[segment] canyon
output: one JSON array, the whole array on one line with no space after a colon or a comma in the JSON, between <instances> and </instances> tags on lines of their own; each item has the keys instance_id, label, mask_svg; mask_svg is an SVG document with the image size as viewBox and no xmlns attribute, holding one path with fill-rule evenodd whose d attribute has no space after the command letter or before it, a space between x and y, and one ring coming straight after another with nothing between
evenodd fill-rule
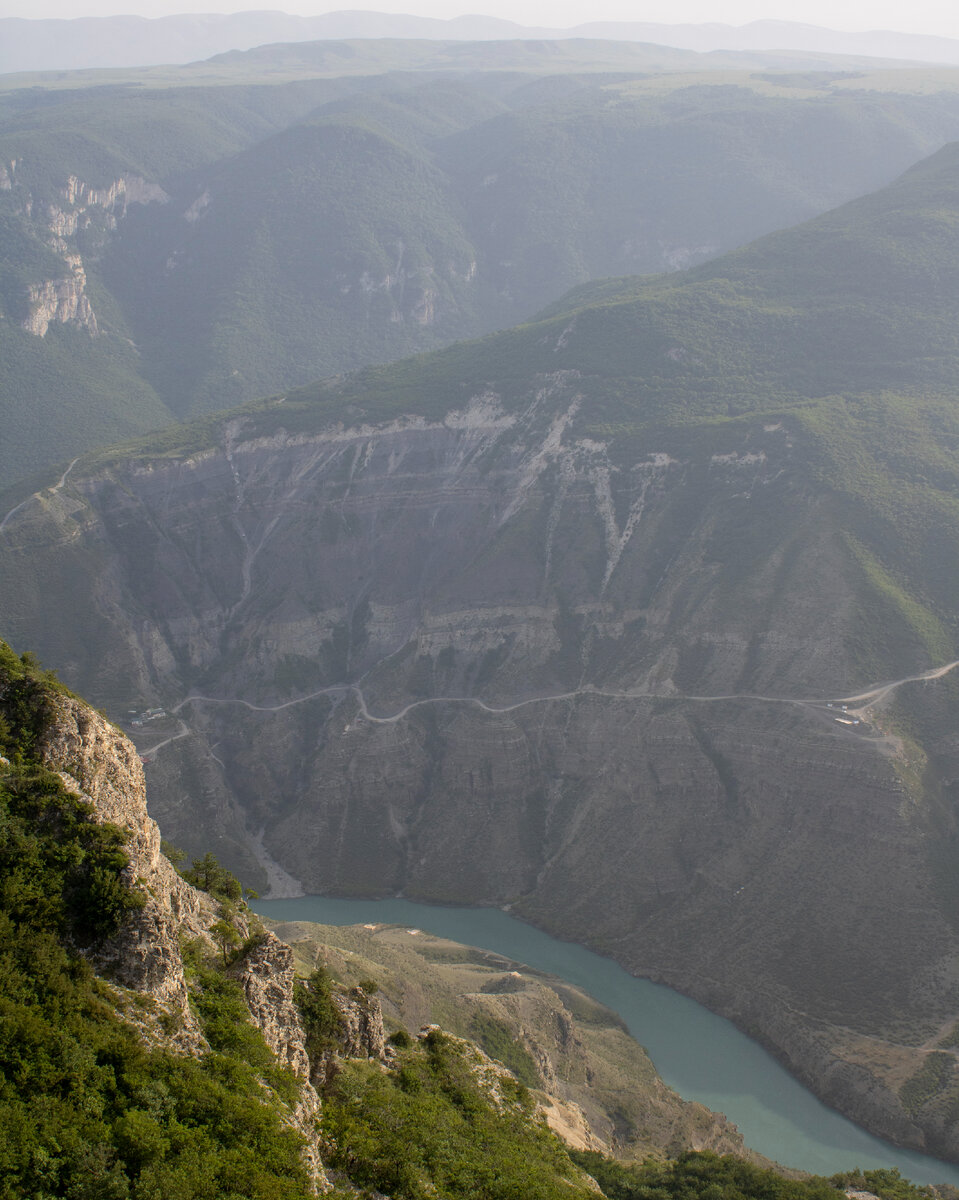
<instances>
[{"instance_id":1,"label":"canyon","mask_svg":"<svg viewBox=\"0 0 959 1200\"><path fill-rule=\"evenodd\" d=\"M862 689L848 648L863 619L860 567L797 455L798 426L746 419L698 449L676 432L659 431L625 471L602 443L577 429L576 379L550 378L518 416L483 396L440 421L413 419L306 434L259 435L239 416L220 425L221 444L189 456L156 456L80 474L22 506L5 527L4 608L21 633L115 716L155 703L171 715L138 731L157 817L170 838L196 850L209 845L255 883L274 862L304 890L500 905L701 999L761 1038L824 1097L889 1138L952 1156L949 1128L921 1127L863 1045L897 1046L899 1079L921 1070L927 1049L955 1020L956 939L940 890L948 884L936 829L948 812L914 786L920 750L903 740L890 710L904 703L931 722L947 719L952 676L905 683L857 728L825 706ZM714 550L734 525L768 529L768 554L725 561ZM901 627L891 669L931 654ZM952 756L947 734L933 746L942 765Z\"/></svg>"},{"instance_id":2,"label":"canyon","mask_svg":"<svg viewBox=\"0 0 959 1200\"><path fill-rule=\"evenodd\" d=\"M496 906L610 956L636 974L667 983L737 1021L828 1102L894 1142L959 1160L958 743L955 732L959 548L955 338L959 149L950 144L871 195L705 263L705 241L682 240L691 268L661 276L588 282L592 269L566 272L579 286L524 325L409 359L298 387L116 447L92 451L7 494L0 529L0 605L5 633L134 734L150 780L153 815L168 836L196 855L209 849L251 883L273 889ZM122 222L131 238L155 220L196 241L194 267L171 266L168 282L219 260L230 240L204 242L226 197L255 225L260 201L191 177L190 204L132 203ZM380 225L367 246L379 266L342 283L337 305L404 297L403 319L416 334L440 308L412 285L413 241L382 240ZM309 144L376 151L369 131L317 122L221 164L220 182L241 180L265 145L281 159ZM106 338L98 307L97 328L6 329L37 354L69 336L88 350ZM464 289L478 287L473 250L451 231L446 263ZM154 243L104 240L101 269L123 291L119 255ZM250 393L252 375L236 391L182 394L183 414ZM401 155L403 180L436 181L435 169ZM270 310L275 290L226 290ZM446 127L442 148L455 157L469 142ZM182 371L158 332L166 372ZM661 268L663 244L643 243Z\"/></svg>"},{"instance_id":3,"label":"canyon","mask_svg":"<svg viewBox=\"0 0 959 1200\"><path fill-rule=\"evenodd\" d=\"M538 971L521 978L511 962L444 940L411 951L405 931L380 927L375 938L359 929L342 932L311 924L280 928L284 942L249 909L238 883L208 855L184 870L181 853L164 841L148 813L143 768L133 744L101 715L0 642L0 798L5 814L4 862L28 812L35 836L54 863L68 840L66 815L76 803L81 828L95 826L123 853L112 861L125 911L114 919L105 915L111 893L100 866L88 880L100 905L101 934L72 938L73 974L93 983L97 1029L90 1061L103 1053L96 1040L111 1022L139 1047L125 1069L120 1095L142 1074L145 1060L189 1073L187 1059L228 1080L235 1094L250 1086L228 1057L242 1046L253 1067L253 1099L291 1132L301 1163L297 1196L349 1187L356 1146L340 1143L330 1129L328 1109L339 1102L339 1077L368 1063L374 1080L411 1070L416 1045L462 1056L472 1080L508 1130L500 1137L545 1137L555 1173L597 1192L545 1133L547 1121L569 1145L632 1159L705 1147L758 1162L729 1121L700 1104L684 1102L662 1083L641 1047L629 1037L620 1019L579 990ZM170 1185L182 1164L183 1136L169 1116L178 1094L169 1077L141 1090L119 1121L115 1147L101 1140L100 1159L141 1187L155 1167ZM68 1135L76 1115L60 1111L60 1154L44 1166L48 1183L97 1175ZM67 882L74 906L84 900L82 835L68 851L74 869ZM23 995L10 988L11 970L5 978L5 1020L19 1030ZM34 1166L7 1152L8 1181L34 1178ZM148 1135L160 1127L170 1130L159 1164ZM190 1127L204 1128L210 1112L194 1101ZM88 1086L88 1076L73 1064L71 1096ZM5 871L5 905L18 896L13 871ZM478 1041L510 1063L522 1082L478 1047ZM41 804L23 803L28 786L46 790ZM412 1155L427 1132L410 1127L408 1149ZM41 995L33 1010L32 1041L39 1039ZM62 1019L68 1036L77 1032L75 1011ZM192 1183L207 1196L210 1182L200 1174ZM451 1019L443 1033L433 1019L442 1013ZM234 1114L221 1111L224 1139ZM6 1087L2 1098L5 1120L11 1106Z\"/></svg>"}]
</instances>

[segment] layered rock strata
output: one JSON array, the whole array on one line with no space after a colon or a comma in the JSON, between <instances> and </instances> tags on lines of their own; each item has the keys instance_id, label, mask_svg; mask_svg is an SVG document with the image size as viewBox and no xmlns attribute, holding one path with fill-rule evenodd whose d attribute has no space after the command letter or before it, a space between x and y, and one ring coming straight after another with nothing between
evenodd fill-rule
<instances>
[{"instance_id":1,"label":"layered rock strata","mask_svg":"<svg viewBox=\"0 0 959 1200\"><path fill-rule=\"evenodd\" d=\"M198 451L150 454L95 469L23 505L7 522L0 604L70 681L118 710L163 705L166 716L139 732L159 817L178 842L222 846L249 878L260 855L311 892L403 895L442 902L508 905L557 934L586 943L735 1017L832 1103L881 1132L947 1156L959 1155L959 1133L907 1109L893 1084L864 1063L844 1065L846 1031L916 1045L958 1017L959 954L947 866L936 858L950 811L923 782L921 754L865 705L858 726L826 704L880 678L912 677L938 664L844 525L846 512L818 485L803 424L790 416L648 430L623 446L592 428L574 370L542 375L522 405L483 391L442 416L331 423L311 432L285 428L283 405L222 423ZM945 698L949 678L914 685Z\"/></svg>"}]
</instances>

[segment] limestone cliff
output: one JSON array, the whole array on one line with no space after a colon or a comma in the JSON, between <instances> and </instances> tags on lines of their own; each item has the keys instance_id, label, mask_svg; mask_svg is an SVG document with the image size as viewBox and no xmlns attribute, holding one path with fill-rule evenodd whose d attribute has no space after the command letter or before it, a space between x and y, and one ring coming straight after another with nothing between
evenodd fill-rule
<instances>
[{"instance_id":1,"label":"limestone cliff","mask_svg":"<svg viewBox=\"0 0 959 1200\"><path fill-rule=\"evenodd\" d=\"M77 699L57 697L51 719L44 732L40 749L45 763L60 776L68 788L93 803L95 820L116 824L130 833L127 846L131 861L126 871L128 886L142 889L147 898L143 909L129 917L121 933L105 945L98 946L94 955L97 965L125 986L152 995L166 1011L177 1014L181 1023L177 1039L185 1048L198 1049L203 1040L190 1005L180 950L180 937L207 937L207 929L216 918L217 906L211 897L186 884L160 850L160 831L147 812L142 764L134 746L102 716Z\"/></svg>"},{"instance_id":2,"label":"limestone cliff","mask_svg":"<svg viewBox=\"0 0 959 1200\"><path fill-rule=\"evenodd\" d=\"M61 260L65 269L63 276L43 279L27 285L25 299L27 314L20 327L37 337L45 337L51 323L71 323L85 329L94 337L99 333L99 325L88 294L86 269L77 241L78 234L84 235L84 242L96 255L107 237L114 232L130 204L166 203L169 198L162 188L137 176L119 176L103 187L93 186L73 174L49 197L18 187L19 196L15 210L27 219L37 235ZM0 190L12 191L17 183L18 162L14 161L1 169Z\"/></svg>"},{"instance_id":3,"label":"limestone cliff","mask_svg":"<svg viewBox=\"0 0 959 1200\"><path fill-rule=\"evenodd\" d=\"M127 918L117 936L86 951L97 969L124 987L151 998L167 1019L151 1027L150 1034L185 1053L201 1053L208 1048L193 1007L181 950L185 942L198 940L214 951L210 928L226 914L245 936L250 933L250 920L242 913L225 913L215 898L184 881L161 850L159 829L147 812L142 764L134 746L101 715L73 697L54 695L38 749L43 762L61 777L66 787L92 804L94 819L126 829L129 864L124 873L128 886L143 891L146 904ZM317 1188L325 1185L317 1131L320 1102L311 1084L302 1025L293 998L293 961L291 949L267 933L233 963L232 973L242 985L251 1018L280 1063L290 1068L299 1081L299 1097L289 1114L289 1122L304 1138L306 1163Z\"/></svg>"},{"instance_id":4,"label":"limestone cliff","mask_svg":"<svg viewBox=\"0 0 959 1200\"><path fill-rule=\"evenodd\" d=\"M44 337L51 322L67 323L72 322L86 329L93 335L98 334L98 325L90 300L86 293L86 276L81 257L75 254L64 255L65 264L70 272L60 279L50 279L28 286L27 292L28 316L20 323L26 331L38 337Z\"/></svg>"}]
</instances>

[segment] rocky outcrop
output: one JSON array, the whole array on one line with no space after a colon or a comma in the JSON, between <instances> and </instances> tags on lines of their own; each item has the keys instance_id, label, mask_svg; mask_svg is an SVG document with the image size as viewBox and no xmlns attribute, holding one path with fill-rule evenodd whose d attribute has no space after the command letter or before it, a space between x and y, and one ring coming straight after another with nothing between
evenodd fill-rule
<instances>
[{"instance_id":1,"label":"rocky outcrop","mask_svg":"<svg viewBox=\"0 0 959 1200\"><path fill-rule=\"evenodd\" d=\"M344 989L335 985L330 991L329 998L338 1017L337 1031L325 1047L309 1060L309 1077L314 1087L322 1091L338 1073L342 1059L371 1059L384 1064L390 1061L391 1056L386 1040L381 1006L378 1000L359 987Z\"/></svg>"},{"instance_id":2,"label":"rocky outcrop","mask_svg":"<svg viewBox=\"0 0 959 1200\"><path fill-rule=\"evenodd\" d=\"M57 697L39 749L46 766L57 773L70 790L92 803L94 820L126 828L129 834L126 849L130 859L125 875L129 886L141 889L146 898L144 906L128 918L119 934L90 954L98 968L126 987L151 995L166 1012L176 1016L179 1029L174 1038L185 1048L197 1049L203 1041L189 1001L180 948L182 938L206 938L208 928L216 918L216 902L184 881L161 852L159 829L147 812L142 764L134 746L102 716L77 699Z\"/></svg>"},{"instance_id":3,"label":"rocky outcrop","mask_svg":"<svg viewBox=\"0 0 959 1200\"><path fill-rule=\"evenodd\" d=\"M356 987L345 993L333 992L332 1000L340 1015L341 1022L338 1040L338 1053L347 1058L367 1058L386 1061L386 1040L380 1003L362 988Z\"/></svg>"},{"instance_id":4,"label":"rocky outcrop","mask_svg":"<svg viewBox=\"0 0 959 1200\"><path fill-rule=\"evenodd\" d=\"M305 1047L305 1035L299 1012L294 1000L295 969L292 949L268 931L231 969L231 974L241 983L252 1020L260 1030L266 1042L281 1063L287 1066L300 1078L306 1080L309 1076L309 1061Z\"/></svg>"},{"instance_id":5,"label":"rocky outcrop","mask_svg":"<svg viewBox=\"0 0 959 1200\"><path fill-rule=\"evenodd\" d=\"M67 272L61 277L47 279L28 285L26 299L28 314L21 322L21 328L38 337L45 337L51 323L71 323L85 329L94 337L99 333L99 326L87 290L86 270L75 241L77 233L98 221L103 233L113 232L130 204L167 203L169 198L162 188L139 177L119 177L104 187L94 187L71 174L53 201L42 203L29 194L22 200L21 211L31 219L42 240L63 259ZM17 163L0 169L0 190L12 190Z\"/></svg>"},{"instance_id":6,"label":"rocky outcrop","mask_svg":"<svg viewBox=\"0 0 959 1200\"><path fill-rule=\"evenodd\" d=\"M612 1148L595 1134L582 1107L574 1102L553 1097L548 1097L538 1102L537 1110L552 1131L564 1142L573 1149L599 1152L608 1156L612 1154Z\"/></svg>"},{"instance_id":7,"label":"rocky outcrop","mask_svg":"<svg viewBox=\"0 0 959 1200\"><path fill-rule=\"evenodd\" d=\"M231 968L231 974L241 983L252 1020L281 1064L289 1067L300 1081L300 1099L292 1114L292 1124L305 1140L304 1157L316 1188L324 1187L327 1181L323 1167L317 1125L320 1113L320 1100L310 1080L310 1064L305 1045L305 1034L294 996L295 969L292 949L269 931Z\"/></svg>"},{"instance_id":8,"label":"rocky outcrop","mask_svg":"<svg viewBox=\"0 0 959 1200\"><path fill-rule=\"evenodd\" d=\"M252 1019L280 1063L289 1067L301 1082L300 1100L293 1114L293 1125L303 1137L306 1145L305 1158L317 1188L326 1184L317 1126L321 1105L314 1083L321 1085L335 1072L335 1058L370 1058L386 1062L386 1043L380 1004L360 988L354 988L345 993L334 991L332 999L342 1019L334 1055L325 1055L321 1061L312 1063L307 1053L305 1032L294 997L295 969L292 948L268 931L231 967L231 973L241 984Z\"/></svg>"},{"instance_id":9,"label":"rocky outcrop","mask_svg":"<svg viewBox=\"0 0 959 1200\"><path fill-rule=\"evenodd\" d=\"M51 322L65 323L73 322L95 336L99 332L96 318L86 291L86 275L79 255L65 255L67 266L71 268L71 273L62 278L29 285L27 291L28 316L21 322L21 327L35 336L45 337Z\"/></svg>"},{"instance_id":10,"label":"rocky outcrop","mask_svg":"<svg viewBox=\"0 0 959 1200\"><path fill-rule=\"evenodd\" d=\"M93 805L93 819L126 829L129 863L124 873L127 884L145 894L145 906L129 915L117 936L86 951L96 968L121 985L153 998L170 1020L161 1023L166 1044L191 1054L208 1049L190 1002L181 951L182 941L199 939L212 949L209 928L223 913L215 899L185 882L161 851L159 829L147 812L142 764L134 746L102 716L77 699L59 695L54 698L39 748L44 763L58 774L67 788ZM327 1186L317 1131L320 1101L310 1082L303 1026L293 997L294 971L292 950L270 933L263 934L233 967L232 974L241 984L252 1019L280 1063L290 1068L300 1082L299 1099L288 1115L288 1123L303 1137L305 1161L317 1192ZM250 933L244 916L231 916L242 933ZM366 1028L357 1020L356 1031Z\"/></svg>"},{"instance_id":11,"label":"rocky outcrop","mask_svg":"<svg viewBox=\"0 0 959 1200\"><path fill-rule=\"evenodd\" d=\"M102 187L92 186L71 173L60 193L62 200L70 209L69 215L64 213L61 219L65 222L64 229L66 233L75 232L85 212L92 208L123 212L131 204L169 203L170 198L163 188L138 176L120 176L110 183ZM57 220L56 213L63 211L50 207L53 222Z\"/></svg>"}]
</instances>

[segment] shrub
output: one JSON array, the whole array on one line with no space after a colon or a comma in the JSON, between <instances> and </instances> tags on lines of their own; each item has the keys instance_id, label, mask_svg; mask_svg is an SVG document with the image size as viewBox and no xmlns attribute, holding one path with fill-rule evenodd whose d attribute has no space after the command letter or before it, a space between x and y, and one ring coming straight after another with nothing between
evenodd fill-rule
<instances>
[{"instance_id":1,"label":"shrub","mask_svg":"<svg viewBox=\"0 0 959 1200\"><path fill-rule=\"evenodd\" d=\"M471 1050L433 1030L421 1045L403 1051L395 1070L385 1075L375 1064L348 1062L324 1098L323 1131L332 1144L331 1164L344 1172L354 1185L375 1190L399 1200L422 1200L440 1195L449 1200L583 1200L596 1195L580 1182L580 1177L558 1140L517 1106L498 1109L475 1077Z\"/></svg>"},{"instance_id":2,"label":"shrub","mask_svg":"<svg viewBox=\"0 0 959 1200\"><path fill-rule=\"evenodd\" d=\"M296 1081L278 1066L249 1020L239 987L195 959L201 990L199 1005L212 1052L199 1060L144 1046L137 1032L117 1016L113 989L98 980L75 948L112 934L142 897L124 886L123 831L93 822L90 807L65 790L59 778L44 771L33 753L56 687L31 663L20 660L0 642L0 710L4 748L16 748L17 764L0 779L0 1200L30 1196L87 1200L224 1200L305 1200L312 1194L300 1156L301 1139L282 1123L278 1103L263 1091L261 1078L290 1101L299 1093Z\"/></svg>"},{"instance_id":3,"label":"shrub","mask_svg":"<svg viewBox=\"0 0 959 1200\"><path fill-rule=\"evenodd\" d=\"M192 867L180 873L187 882L221 900L235 904L241 901L243 889L240 883L233 874L220 865L213 853L207 852L202 858L193 860Z\"/></svg>"},{"instance_id":4,"label":"shrub","mask_svg":"<svg viewBox=\"0 0 959 1200\"><path fill-rule=\"evenodd\" d=\"M297 982L294 992L294 999L300 1011L306 1035L306 1050L311 1061L317 1061L336 1046L341 1024L340 1014L333 1001L331 980L325 968L317 967L306 982Z\"/></svg>"}]
</instances>

